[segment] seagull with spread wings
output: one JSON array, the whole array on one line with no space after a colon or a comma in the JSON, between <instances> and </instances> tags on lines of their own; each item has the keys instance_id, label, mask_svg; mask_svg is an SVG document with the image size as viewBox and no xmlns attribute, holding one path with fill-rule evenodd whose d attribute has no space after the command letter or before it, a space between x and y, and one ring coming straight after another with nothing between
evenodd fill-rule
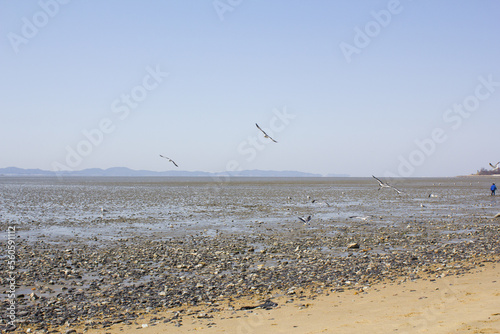
<instances>
[{"instance_id":1,"label":"seagull with spread wings","mask_svg":"<svg viewBox=\"0 0 500 334\"><path fill-rule=\"evenodd\" d=\"M379 185L379 190L383 188L387 188L395 190L398 194L402 194L404 192L382 181L376 177L372 175L372 177L376 179L378 181Z\"/></svg>"},{"instance_id":2,"label":"seagull with spread wings","mask_svg":"<svg viewBox=\"0 0 500 334\"><path fill-rule=\"evenodd\" d=\"M311 218L310 214L307 218L299 217L298 216L299 220L300 220L306 224L309 222L310 222Z\"/></svg>"},{"instance_id":3,"label":"seagull with spread wings","mask_svg":"<svg viewBox=\"0 0 500 334\"><path fill-rule=\"evenodd\" d=\"M494 165L491 163L488 164L492 167L492 168L496 170L496 169L500 169L500 162L498 162Z\"/></svg>"},{"instance_id":4,"label":"seagull with spread wings","mask_svg":"<svg viewBox=\"0 0 500 334\"><path fill-rule=\"evenodd\" d=\"M160 157L164 158L168 160L173 163L177 168L179 166L171 159L167 157L160 154Z\"/></svg>"},{"instance_id":5,"label":"seagull with spread wings","mask_svg":"<svg viewBox=\"0 0 500 334\"><path fill-rule=\"evenodd\" d=\"M271 137L263 130L261 129L257 123L255 123L256 127L263 133L265 138L269 138L270 139L274 142L276 143L278 142Z\"/></svg>"}]
</instances>

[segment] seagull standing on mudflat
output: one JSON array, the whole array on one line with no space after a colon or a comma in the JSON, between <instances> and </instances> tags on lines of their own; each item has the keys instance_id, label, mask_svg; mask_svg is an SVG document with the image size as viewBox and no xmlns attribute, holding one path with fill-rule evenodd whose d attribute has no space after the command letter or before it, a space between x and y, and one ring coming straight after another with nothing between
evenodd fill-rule
<instances>
[{"instance_id":1,"label":"seagull standing on mudflat","mask_svg":"<svg viewBox=\"0 0 500 334\"><path fill-rule=\"evenodd\" d=\"M105 208L101 206L101 219L103 219L106 212L108 212L108 210L104 209Z\"/></svg>"},{"instance_id":2,"label":"seagull standing on mudflat","mask_svg":"<svg viewBox=\"0 0 500 334\"><path fill-rule=\"evenodd\" d=\"M404 192L382 181L376 177L372 175L372 177L376 179L378 181L379 185L379 190L383 188L387 188L395 190L398 194L402 194Z\"/></svg>"},{"instance_id":3,"label":"seagull standing on mudflat","mask_svg":"<svg viewBox=\"0 0 500 334\"><path fill-rule=\"evenodd\" d=\"M256 127L263 133L265 138L269 138L270 139L274 142L277 143L277 141L270 137L265 131L261 129L257 123L255 123Z\"/></svg>"},{"instance_id":4,"label":"seagull standing on mudflat","mask_svg":"<svg viewBox=\"0 0 500 334\"><path fill-rule=\"evenodd\" d=\"M160 157L164 158L168 160L173 163L177 168L179 166L171 159L167 157L160 154Z\"/></svg>"}]
</instances>

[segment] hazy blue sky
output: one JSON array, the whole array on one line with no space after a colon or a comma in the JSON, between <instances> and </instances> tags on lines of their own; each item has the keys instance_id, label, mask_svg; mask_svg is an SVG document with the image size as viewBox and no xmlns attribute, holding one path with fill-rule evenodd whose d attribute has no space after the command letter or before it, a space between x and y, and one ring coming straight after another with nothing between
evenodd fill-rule
<instances>
[{"instance_id":1,"label":"hazy blue sky","mask_svg":"<svg viewBox=\"0 0 500 334\"><path fill-rule=\"evenodd\" d=\"M470 173L500 160L499 139L500 113L500 2L495 0L471 1L392 0L388 1L332 1L328 0L112 1L51 0L27 1L0 0L0 92L0 167L80 170L86 168L123 166L135 169L166 170L176 168L158 154L169 156L177 162L180 170L223 171L233 169L293 170L325 174L346 173L356 176L451 176ZM277 140L277 144L265 139L255 126L256 122Z\"/></svg>"}]
</instances>

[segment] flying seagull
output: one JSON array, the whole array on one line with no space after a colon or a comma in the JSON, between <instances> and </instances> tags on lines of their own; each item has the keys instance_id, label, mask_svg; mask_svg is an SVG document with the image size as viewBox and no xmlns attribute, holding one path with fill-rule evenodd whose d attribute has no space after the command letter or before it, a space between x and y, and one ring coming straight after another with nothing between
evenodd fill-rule
<instances>
[{"instance_id":1,"label":"flying seagull","mask_svg":"<svg viewBox=\"0 0 500 334\"><path fill-rule=\"evenodd\" d=\"M257 123L255 123L256 127L263 133L265 138L269 138L270 139L274 142L277 143L277 141L270 137L265 131L261 129Z\"/></svg>"},{"instance_id":2,"label":"flying seagull","mask_svg":"<svg viewBox=\"0 0 500 334\"><path fill-rule=\"evenodd\" d=\"M312 201L311 199L311 203L325 204L327 207L330 207L330 204L329 203L325 201L319 202L317 200L313 199Z\"/></svg>"},{"instance_id":3,"label":"flying seagull","mask_svg":"<svg viewBox=\"0 0 500 334\"><path fill-rule=\"evenodd\" d=\"M376 177L372 175L372 177L376 179L378 181L379 185L379 190L383 188L389 188L395 190L398 194L402 194L404 192L382 181Z\"/></svg>"},{"instance_id":4,"label":"flying seagull","mask_svg":"<svg viewBox=\"0 0 500 334\"><path fill-rule=\"evenodd\" d=\"M494 169L499 169L500 167L500 162L498 162L494 165L491 163L488 164Z\"/></svg>"},{"instance_id":5,"label":"flying seagull","mask_svg":"<svg viewBox=\"0 0 500 334\"><path fill-rule=\"evenodd\" d=\"M311 220L311 216L310 215L306 218L298 217L300 220L306 224L307 223Z\"/></svg>"},{"instance_id":6,"label":"flying seagull","mask_svg":"<svg viewBox=\"0 0 500 334\"><path fill-rule=\"evenodd\" d=\"M177 168L179 166L171 159L167 157L160 154L160 157L164 158L168 160L173 163Z\"/></svg>"}]
</instances>

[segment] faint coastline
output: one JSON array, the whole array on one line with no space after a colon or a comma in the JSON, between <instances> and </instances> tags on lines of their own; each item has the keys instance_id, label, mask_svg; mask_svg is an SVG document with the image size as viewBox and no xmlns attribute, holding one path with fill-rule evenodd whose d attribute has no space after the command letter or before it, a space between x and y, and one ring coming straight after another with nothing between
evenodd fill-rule
<instances>
[{"instance_id":1,"label":"faint coastline","mask_svg":"<svg viewBox=\"0 0 500 334\"><path fill-rule=\"evenodd\" d=\"M482 170L478 170L475 174L471 174L474 176L500 176L500 169L486 170L488 169L482 168L480 169Z\"/></svg>"},{"instance_id":2,"label":"faint coastline","mask_svg":"<svg viewBox=\"0 0 500 334\"><path fill-rule=\"evenodd\" d=\"M351 175L345 174L329 174L325 176L320 174L310 173L295 171L252 170L217 172L189 171L161 171L135 170L124 167L115 167L106 169L94 168L86 169L75 171L63 171L57 172L39 169L26 169L14 167L8 167L6 168L0 168L0 176L64 176L90 176L94 177L99 176L114 177L112 176L127 177L157 176L180 177L218 177L223 176L246 177L348 177Z\"/></svg>"}]
</instances>

